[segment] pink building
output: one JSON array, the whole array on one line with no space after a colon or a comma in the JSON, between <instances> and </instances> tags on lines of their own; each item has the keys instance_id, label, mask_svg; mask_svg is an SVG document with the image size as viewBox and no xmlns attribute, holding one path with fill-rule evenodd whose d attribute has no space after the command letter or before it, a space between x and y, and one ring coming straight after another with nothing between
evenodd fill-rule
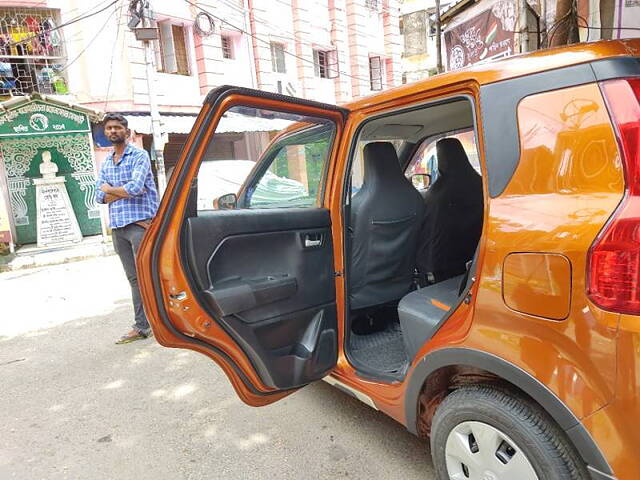
<instances>
[{"instance_id":1,"label":"pink building","mask_svg":"<svg viewBox=\"0 0 640 480\"><path fill-rule=\"evenodd\" d=\"M34 243L36 219L33 180L40 158L40 145L44 140L69 177L69 185L79 185L71 200L77 215L85 220L83 235L93 235L101 228L92 194L94 175L110 148L99 124L88 124L107 111L121 111L128 119L136 143L149 151L154 161L156 146L163 152L165 170L169 176L208 91L218 86L230 84L316 100L327 103L340 103L400 84L401 38L399 32L399 0L148 0L150 8L144 22L135 23L141 0L3 0L0 4L0 118L13 134L0 135L0 198L5 205L0 212L0 227L9 220L14 244ZM274 133L238 121L232 130L219 133L214 159L243 158L251 160ZM42 118L49 110L75 118L87 118L83 132L68 132L84 137L83 163L73 166L73 154L55 146L67 137L44 127L66 128L60 117ZM152 44L150 76L143 42L137 39L132 29L145 25L157 28L157 38ZM33 123L43 131L32 132L17 115L17 105L25 115L37 108L41 123ZM150 112L154 97L159 110L162 135L154 145ZM106 229L102 210L102 232ZM153 87L149 96L149 76Z\"/></svg>"},{"instance_id":2,"label":"pink building","mask_svg":"<svg viewBox=\"0 0 640 480\"><path fill-rule=\"evenodd\" d=\"M224 0L217 2L189 0L151 0L152 24L159 29L160 39L154 42L155 60L155 94L164 126L166 167L171 168L206 94L218 85L232 84L332 103L340 103L400 84L401 38L399 34L399 0ZM92 2L81 0L7 0L0 5L0 24L32 18L52 19L49 25L59 26L106 7L104 11L59 29L61 44L55 58L33 57L37 52L22 52L24 57L6 60L31 64L24 78L45 78L44 82L24 81L12 88L0 88L0 96L27 94L33 91L59 97L66 102L97 110L126 112L139 142L149 149L151 144L148 89L143 43L137 40L128 25L131 0ZM97 136L98 152L101 143Z\"/></svg>"}]
</instances>

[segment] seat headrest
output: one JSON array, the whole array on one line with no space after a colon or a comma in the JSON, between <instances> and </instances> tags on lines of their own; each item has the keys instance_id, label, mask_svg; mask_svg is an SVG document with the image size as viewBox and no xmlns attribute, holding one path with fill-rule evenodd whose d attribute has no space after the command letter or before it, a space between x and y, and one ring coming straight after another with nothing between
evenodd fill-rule
<instances>
[{"instance_id":1,"label":"seat headrest","mask_svg":"<svg viewBox=\"0 0 640 480\"><path fill-rule=\"evenodd\" d=\"M443 176L458 175L467 173L471 170L475 171L470 164L466 153L460 141L455 138L445 138L438 141L436 145L439 175Z\"/></svg>"},{"instance_id":2,"label":"seat headrest","mask_svg":"<svg viewBox=\"0 0 640 480\"><path fill-rule=\"evenodd\" d=\"M394 146L389 142L373 142L366 144L363 151L364 167L364 183L369 183L381 180L393 180L400 177L404 178L399 163L398 157Z\"/></svg>"}]
</instances>

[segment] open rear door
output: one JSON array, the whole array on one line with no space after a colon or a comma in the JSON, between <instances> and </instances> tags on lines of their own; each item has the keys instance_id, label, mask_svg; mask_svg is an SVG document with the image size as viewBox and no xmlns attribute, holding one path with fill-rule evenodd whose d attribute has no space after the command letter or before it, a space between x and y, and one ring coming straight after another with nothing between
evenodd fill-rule
<instances>
[{"instance_id":1,"label":"open rear door","mask_svg":"<svg viewBox=\"0 0 640 480\"><path fill-rule=\"evenodd\" d=\"M325 207L327 183L348 111L339 107L237 87L222 87L210 92L168 184L157 216L142 243L138 256L139 281L144 304L157 341L165 346L192 349L209 356L223 368L242 400L253 406L269 404L328 374L336 366L338 336L333 246L330 211ZM226 206L222 211L212 205Z\"/></svg>"}]
</instances>

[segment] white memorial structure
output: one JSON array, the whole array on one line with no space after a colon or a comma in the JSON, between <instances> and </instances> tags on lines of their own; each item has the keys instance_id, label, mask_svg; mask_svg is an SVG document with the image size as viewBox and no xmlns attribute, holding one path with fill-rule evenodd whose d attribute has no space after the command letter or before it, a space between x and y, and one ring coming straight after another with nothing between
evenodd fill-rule
<instances>
[{"instance_id":1,"label":"white memorial structure","mask_svg":"<svg viewBox=\"0 0 640 480\"><path fill-rule=\"evenodd\" d=\"M66 177L56 176L59 167L51 161L51 153L43 150L40 171L42 178L33 180L36 190L37 216L37 247L43 247L78 242L82 241L82 235L65 185Z\"/></svg>"}]
</instances>

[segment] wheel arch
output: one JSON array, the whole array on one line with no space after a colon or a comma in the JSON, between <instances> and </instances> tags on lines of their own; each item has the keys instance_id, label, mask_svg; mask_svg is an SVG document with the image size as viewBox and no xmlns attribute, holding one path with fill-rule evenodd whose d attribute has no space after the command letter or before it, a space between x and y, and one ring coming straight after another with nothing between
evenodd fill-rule
<instances>
[{"instance_id":1,"label":"wheel arch","mask_svg":"<svg viewBox=\"0 0 640 480\"><path fill-rule=\"evenodd\" d=\"M425 355L412 371L408 379L405 394L405 424L408 430L420 437L420 431L418 411L420 406L421 394L425 387L429 387L431 403L427 406L433 415L438 404L451 390L472 382L500 381L528 396L547 412L567 435L592 474L612 475L612 470L604 456L587 430L569 408L548 388L533 376L521 368L490 353L464 348L444 348Z\"/></svg>"}]
</instances>

